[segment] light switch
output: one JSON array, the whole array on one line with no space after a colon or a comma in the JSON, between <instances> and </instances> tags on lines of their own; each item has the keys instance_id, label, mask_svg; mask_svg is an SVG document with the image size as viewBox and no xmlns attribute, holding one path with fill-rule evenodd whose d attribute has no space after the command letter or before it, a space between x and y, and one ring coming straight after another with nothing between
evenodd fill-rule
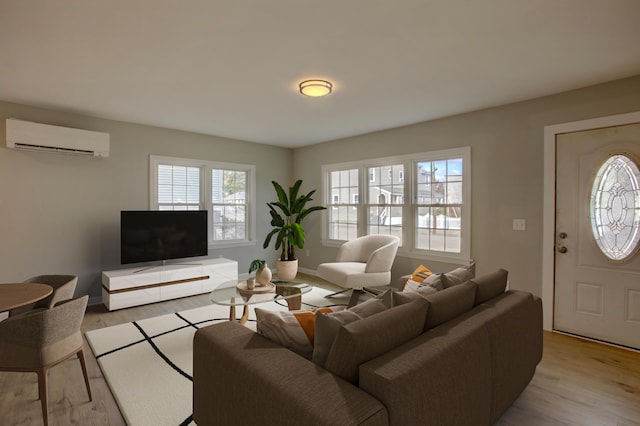
<instances>
[{"instance_id":1,"label":"light switch","mask_svg":"<svg viewBox=\"0 0 640 426\"><path fill-rule=\"evenodd\" d=\"M513 230L518 231L525 231L526 229L526 220L524 219L513 219Z\"/></svg>"}]
</instances>

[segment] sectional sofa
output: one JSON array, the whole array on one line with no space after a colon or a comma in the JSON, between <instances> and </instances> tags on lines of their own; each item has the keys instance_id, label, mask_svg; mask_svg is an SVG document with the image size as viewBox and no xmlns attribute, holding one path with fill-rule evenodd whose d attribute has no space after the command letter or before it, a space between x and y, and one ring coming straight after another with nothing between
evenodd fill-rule
<instances>
[{"instance_id":1,"label":"sectional sofa","mask_svg":"<svg viewBox=\"0 0 640 426\"><path fill-rule=\"evenodd\" d=\"M260 424L287 425L490 425L496 422L528 385L542 356L542 301L529 293L505 289L506 271L501 270L436 292L395 292L381 296L389 308L339 327L331 347L321 360L305 358L271 340L236 323L222 323L200 329L195 335L193 372L194 420L200 426L216 424L235 425Z\"/></svg>"}]
</instances>

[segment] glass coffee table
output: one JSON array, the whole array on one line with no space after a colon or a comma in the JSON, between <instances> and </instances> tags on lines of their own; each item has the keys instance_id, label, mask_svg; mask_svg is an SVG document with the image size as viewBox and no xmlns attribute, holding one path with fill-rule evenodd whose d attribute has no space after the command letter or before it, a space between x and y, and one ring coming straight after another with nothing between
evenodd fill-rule
<instances>
[{"instance_id":1,"label":"glass coffee table","mask_svg":"<svg viewBox=\"0 0 640 426\"><path fill-rule=\"evenodd\" d=\"M256 286L251 290L247 288L246 281L238 282L234 280L223 283L210 293L209 298L212 303L220 305L229 306L230 310L229 321L237 321L241 324L247 323L249 312L249 305L281 300L286 301L289 310L296 310L301 308L301 295L311 291L313 287L311 284L292 281L273 280L271 286ZM243 315L237 320L236 313L236 306L243 306Z\"/></svg>"}]
</instances>

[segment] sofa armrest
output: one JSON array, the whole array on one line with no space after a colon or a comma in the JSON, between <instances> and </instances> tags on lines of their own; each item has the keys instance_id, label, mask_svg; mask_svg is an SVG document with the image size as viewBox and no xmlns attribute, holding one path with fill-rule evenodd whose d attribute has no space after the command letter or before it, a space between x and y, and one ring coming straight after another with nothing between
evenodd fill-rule
<instances>
[{"instance_id":1,"label":"sofa armrest","mask_svg":"<svg viewBox=\"0 0 640 426\"><path fill-rule=\"evenodd\" d=\"M235 425L262 424L295 425L303 424L326 425L388 425L388 416L385 407L377 400L357 387L337 377L308 360L236 323L227 322L206 327L197 331L194 338L193 363L193 419L200 426L215 424Z\"/></svg>"}]
</instances>

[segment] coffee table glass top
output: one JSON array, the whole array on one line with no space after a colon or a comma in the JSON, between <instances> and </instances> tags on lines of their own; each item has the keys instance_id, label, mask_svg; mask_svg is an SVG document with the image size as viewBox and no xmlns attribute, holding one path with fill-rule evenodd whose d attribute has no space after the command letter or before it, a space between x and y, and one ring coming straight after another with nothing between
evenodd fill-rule
<instances>
[{"instance_id":1,"label":"coffee table glass top","mask_svg":"<svg viewBox=\"0 0 640 426\"><path fill-rule=\"evenodd\" d=\"M313 287L311 284L301 282L291 281L272 280L273 288L267 288L256 285L253 290L246 290L246 282L239 282L234 280L223 283L210 293L209 300L215 304L233 306L258 304L276 300L284 300L300 296L311 291Z\"/></svg>"}]
</instances>

